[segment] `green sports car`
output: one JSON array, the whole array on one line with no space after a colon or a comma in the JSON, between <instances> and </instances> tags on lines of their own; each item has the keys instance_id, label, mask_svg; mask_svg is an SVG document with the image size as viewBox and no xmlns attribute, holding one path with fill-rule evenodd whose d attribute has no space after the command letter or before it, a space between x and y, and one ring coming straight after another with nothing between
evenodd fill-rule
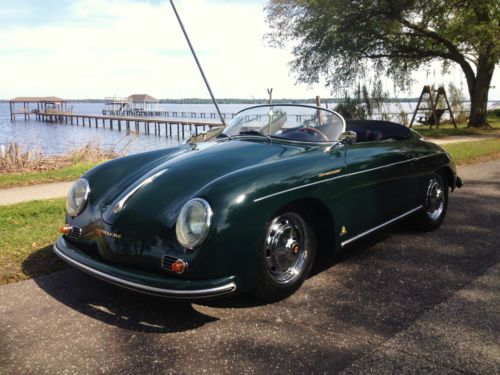
<instances>
[{"instance_id":1,"label":"green sports car","mask_svg":"<svg viewBox=\"0 0 500 375\"><path fill-rule=\"evenodd\" d=\"M273 301L287 297L298 289L307 277L318 249L339 250L372 233L405 217L412 216L414 225L424 230L437 229L445 217L449 192L462 185L450 156L442 149L402 125L381 121L346 121L337 113L324 108L301 105L260 105L240 111L225 129L212 133L202 142L190 141L178 146L132 155L107 162L89 171L72 186L67 198L66 225L61 228L62 235L54 245L55 254L71 265L105 281L140 292L172 298L211 298L249 291L264 300Z\"/></svg>"}]
</instances>

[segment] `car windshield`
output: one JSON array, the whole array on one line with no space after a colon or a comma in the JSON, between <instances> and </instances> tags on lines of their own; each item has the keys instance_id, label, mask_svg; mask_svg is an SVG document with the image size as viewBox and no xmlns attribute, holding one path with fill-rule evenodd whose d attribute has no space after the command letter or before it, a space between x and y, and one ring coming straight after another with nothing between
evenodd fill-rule
<instances>
[{"instance_id":1,"label":"car windshield","mask_svg":"<svg viewBox=\"0 0 500 375\"><path fill-rule=\"evenodd\" d=\"M253 136L260 136L268 138L276 138L307 142L330 142L337 141L339 136L345 129L345 122L341 116L334 112L323 108L301 105L263 105L246 109L238 113L224 130L223 135L231 137L252 135Z\"/></svg>"}]
</instances>

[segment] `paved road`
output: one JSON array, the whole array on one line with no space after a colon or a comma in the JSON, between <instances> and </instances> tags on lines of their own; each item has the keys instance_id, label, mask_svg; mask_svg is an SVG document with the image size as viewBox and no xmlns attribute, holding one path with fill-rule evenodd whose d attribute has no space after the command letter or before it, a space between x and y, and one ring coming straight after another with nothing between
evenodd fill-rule
<instances>
[{"instance_id":1,"label":"paved road","mask_svg":"<svg viewBox=\"0 0 500 375\"><path fill-rule=\"evenodd\" d=\"M263 373L466 373L498 374L500 370L500 267L499 256L500 232L497 227L500 220L500 160L460 169L467 185L451 196L448 217L439 231L426 234L414 233L403 224L358 244L347 253L334 257L324 256L316 270L297 294L279 303L263 305L249 296L209 303L175 303L137 295L97 281L75 270L68 270L37 279L0 287L0 374L59 373Z\"/></svg>"},{"instance_id":2,"label":"paved road","mask_svg":"<svg viewBox=\"0 0 500 375\"><path fill-rule=\"evenodd\" d=\"M54 183L33 185L29 186L0 189L0 205L6 205L38 199L48 199L52 198L65 197L73 182L60 182Z\"/></svg>"}]
</instances>

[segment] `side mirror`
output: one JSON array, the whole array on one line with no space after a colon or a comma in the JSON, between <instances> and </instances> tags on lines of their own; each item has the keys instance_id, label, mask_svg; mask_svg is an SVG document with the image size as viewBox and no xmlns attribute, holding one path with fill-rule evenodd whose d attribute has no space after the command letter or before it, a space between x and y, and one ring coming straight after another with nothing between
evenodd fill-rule
<instances>
[{"instance_id":1,"label":"side mirror","mask_svg":"<svg viewBox=\"0 0 500 375\"><path fill-rule=\"evenodd\" d=\"M344 131L339 137L339 141L345 144L351 145L357 142L357 134L353 131Z\"/></svg>"}]
</instances>

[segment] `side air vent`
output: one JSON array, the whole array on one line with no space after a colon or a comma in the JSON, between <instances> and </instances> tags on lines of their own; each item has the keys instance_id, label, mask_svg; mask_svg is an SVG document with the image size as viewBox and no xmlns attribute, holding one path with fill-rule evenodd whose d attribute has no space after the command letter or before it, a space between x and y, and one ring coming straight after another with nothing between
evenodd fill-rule
<instances>
[{"instance_id":1,"label":"side air vent","mask_svg":"<svg viewBox=\"0 0 500 375\"><path fill-rule=\"evenodd\" d=\"M82 232L83 232L82 228L77 227L73 226L71 226L70 231L68 234L70 237L78 239L82 236Z\"/></svg>"},{"instance_id":2,"label":"side air vent","mask_svg":"<svg viewBox=\"0 0 500 375\"><path fill-rule=\"evenodd\" d=\"M161 263L161 267L166 270L171 271L172 269L172 264L176 262L178 260L177 258L165 255L162 259Z\"/></svg>"}]
</instances>

